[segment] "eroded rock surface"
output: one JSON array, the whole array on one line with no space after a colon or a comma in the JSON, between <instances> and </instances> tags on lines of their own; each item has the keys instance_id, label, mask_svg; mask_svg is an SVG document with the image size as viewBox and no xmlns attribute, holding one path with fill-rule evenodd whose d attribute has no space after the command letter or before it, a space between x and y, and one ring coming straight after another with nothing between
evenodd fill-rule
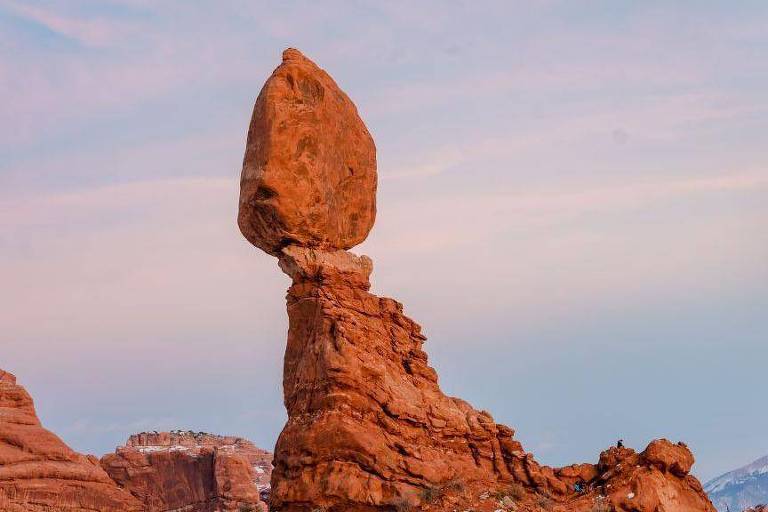
<instances>
[{"instance_id":1,"label":"eroded rock surface","mask_svg":"<svg viewBox=\"0 0 768 512\"><path fill-rule=\"evenodd\" d=\"M641 455L628 448L613 448L601 454L599 463L553 468L540 465L514 438L513 429L496 423L488 412L476 410L464 401L444 395L422 348L425 339L419 326L403 314L401 303L376 296L369 292L370 259L342 251L327 253L312 249L291 247L285 250L279 266L293 278L288 294L289 331L284 370L284 390L289 419L276 446L272 502L274 510L299 511L323 507L329 510L369 510L413 507L417 510L500 509L504 496L519 511L562 510L591 512L597 506L607 510L644 512L713 511L697 480L688 474L694 459L686 446L663 440L653 441ZM519 491L504 494L513 485Z\"/></svg>"},{"instance_id":2,"label":"eroded rock surface","mask_svg":"<svg viewBox=\"0 0 768 512\"><path fill-rule=\"evenodd\" d=\"M295 170L305 154L297 150L302 133L320 133L329 124L349 122L346 112L327 110L319 117L301 102L285 107L286 93L275 94L272 89L298 83L288 80L285 60L259 95L251 124L241 194L240 227L253 244L279 257L279 266L293 281L287 295L289 328L283 376L284 398L289 418L277 442L272 479L271 510L286 512L302 511L493 510L603 512L715 512L697 480L688 474L694 459L685 445L655 440L641 455L625 447L605 450L597 464L580 464L557 469L540 465L515 439L513 429L496 423L488 412L476 410L465 401L443 395L423 348L425 338L419 325L404 315L401 303L370 293L371 259L344 251L350 244L329 241L338 237L339 218L361 209L338 208L337 197L365 197L376 190L368 181L346 182L324 172L313 174L311 180L324 176L323 189L308 210L304 201L280 203L280 210L260 210L256 229L243 229L243 217L251 218L259 203L249 204L249 198L257 196L266 163L249 166L260 155L282 155L279 159L261 158L274 166L270 191L293 190L309 179ZM333 152L352 155L359 150L360 137L339 129L333 139ZM312 236L304 240L287 234L285 219L294 218ZM298 59L308 76L328 77L291 49L287 60ZM305 86L307 102L316 101L318 87ZM275 111L281 111L280 136L273 136ZM313 210L334 212L334 221L310 214ZM354 238L361 242L370 226ZM270 202L281 193L264 195Z\"/></svg>"},{"instance_id":3,"label":"eroded rock surface","mask_svg":"<svg viewBox=\"0 0 768 512\"><path fill-rule=\"evenodd\" d=\"M112 478L141 502L146 512L170 512L180 510L187 512L239 512L245 510L266 511L267 507L260 496L269 492L272 454L258 448L249 441L241 438L183 431L143 433L132 435L124 446L102 458L101 464Z\"/></svg>"},{"instance_id":4,"label":"eroded rock surface","mask_svg":"<svg viewBox=\"0 0 768 512\"><path fill-rule=\"evenodd\" d=\"M54 434L43 428L37 416L32 399L25 389L17 384L14 376L0 369L0 510L10 512L137 512L141 510L140 503L129 494L119 489L103 470L95 457L76 453Z\"/></svg>"},{"instance_id":5,"label":"eroded rock surface","mask_svg":"<svg viewBox=\"0 0 768 512\"><path fill-rule=\"evenodd\" d=\"M265 84L256 102L249 131L242 172L238 224L244 236L256 246L273 255L279 255L281 249L290 244L331 249L349 249L364 240L373 225L376 209L376 153L373 140L358 114L355 106L329 75L295 49L284 51L282 62Z\"/></svg>"}]
</instances>

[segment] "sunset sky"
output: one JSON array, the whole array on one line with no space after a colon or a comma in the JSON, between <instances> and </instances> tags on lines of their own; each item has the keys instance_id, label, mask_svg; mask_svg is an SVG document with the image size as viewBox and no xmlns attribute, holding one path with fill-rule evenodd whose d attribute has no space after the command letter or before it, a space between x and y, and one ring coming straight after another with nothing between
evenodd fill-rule
<instances>
[{"instance_id":1,"label":"sunset sky","mask_svg":"<svg viewBox=\"0 0 768 512\"><path fill-rule=\"evenodd\" d=\"M76 449L102 455L136 431L181 428L246 436L271 450L285 418L280 385L287 324L284 297L289 282L272 258L246 243L236 227L237 195L246 132L254 100L286 47L297 47L331 74L357 105L378 146L380 211L371 237L354 251L374 258L374 292L399 299L429 337L425 347L447 393L460 396L517 430L517 437L545 464L591 461L619 438L639 450L655 436L687 441L698 458L693 472L705 480L768 453L768 408L764 407L768 356L768 1L746 1L307 2L103 0L65 1L0 0L0 368L13 372L34 396L42 421Z\"/></svg>"}]
</instances>

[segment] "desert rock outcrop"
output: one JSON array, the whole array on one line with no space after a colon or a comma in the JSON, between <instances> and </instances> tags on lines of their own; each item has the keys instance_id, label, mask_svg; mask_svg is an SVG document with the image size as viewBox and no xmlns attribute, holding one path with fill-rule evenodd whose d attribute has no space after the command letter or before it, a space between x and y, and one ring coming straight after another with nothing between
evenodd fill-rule
<instances>
[{"instance_id":1,"label":"desert rock outcrop","mask_svg":"<svg viewBox=\"0 0 768 512\"><path fill-rule=\"evenodd\" d=\"M112 478L142 502L145 512L167 512L181 510L188 512L238 512L242 510L264 511L268 508L261 498L261 493L268 494L271 469L271 454L254 446L251 442L241 438L183 431L143 433L132 435L124 446L102 458L101 464Z\"/></svg>"},{"instance_id":2,"label":"desert rock outcrop","mask_svg":"<svg viewBox=\"0 0 768 512\"><path fill-rule=\"evenodd\" d=\"M289 417L276 445L270 507L275 511L494 510L543 511L714 512L698 481L688 474L693 459L686 446L657 440L640 454L624 447L604 451L598 464L581 464L558 469L542 466L514 439L513 429L496 423L490 414L441 392L435 370L429 366L420 326L404 315L401 303L369 293L372 261L344 250L365 238L374 216L365 216L365 229L354 229L355 237L339 238L339 226L361 221L360 212L372 212L376 173L372 153L364 180L342 179L343 158L306 160L304 134L325 134L327 126L351 126L355 129L335 129L319 144L335 155L360 155L361 147L373 149L373 144L359 134L368 132L341 91L329 93L329 76L295 50L287 50L282 64L269 79L258 98L251 123L241 186L239 225L251 243L278 257L280 267L293 280L287 295L289 327L284 364L284 400ZM313 101L333 95L344 109L329 109L316 116ZM258 190L268 164L270 180L265 198L271 209L261 209ZM289 70L300 67L304 83L325 85L300 86ZM289 219L308 237L292 236ZM268 202L282 196L278 210ZM314 212L333 212L332 221ZM323 194L304 193L320 188Z\"/></svg>"},{"instance_id":3,"label":"desert rock outcrop","mask_svg":"<svg viewBox=\"0 0 768 512\"><path fill-rule=\"evenodd\" d=\"M142 510L139 502L116 485L103 470L95 457L78 454L69 448L61 439L42 427L36 413L32 399L25 389L17 384L14 376L0 369L0 511L9 512L135 512Z\"/></svg>"}]
</instances>

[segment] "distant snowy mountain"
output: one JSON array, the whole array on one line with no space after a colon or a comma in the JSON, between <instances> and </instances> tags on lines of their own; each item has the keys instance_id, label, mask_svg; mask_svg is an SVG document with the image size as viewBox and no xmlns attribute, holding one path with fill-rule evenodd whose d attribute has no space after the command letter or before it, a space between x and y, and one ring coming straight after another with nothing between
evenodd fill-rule
<instances>
[{"instance_id":1,"label":"distant snowy mountain","mask_svg":"<svg viewBox=\"0 0 768 512\"><path fill-rule=\"evenodd\" d=\"M725 474L712 480L705 484L705 490L718 511L723 512L739 512L749 507L759 504L768 503L768 455L755 461L748 465Z\"/></svg>"}]
</instances>

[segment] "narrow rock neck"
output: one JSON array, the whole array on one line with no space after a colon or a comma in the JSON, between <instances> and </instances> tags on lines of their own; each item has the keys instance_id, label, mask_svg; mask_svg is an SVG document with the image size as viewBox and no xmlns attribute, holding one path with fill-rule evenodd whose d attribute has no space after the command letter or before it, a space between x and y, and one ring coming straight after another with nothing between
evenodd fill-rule
<instances>
[{"instance_id":1,"label":"narrow rock neck","mask_svg":"<svg viewBox=\"0 0 768 512\"><path fill-rule=\"evenodd\" d=\"M319 286L347 287L361 289L366 291L370 289L370 275L373 269L372 260L366 256L358 256L345 250L325 250L291 245L284 248L279 259L279 266L292 280L294 286L304 284Z\"/></svg>"}]
</instances>

